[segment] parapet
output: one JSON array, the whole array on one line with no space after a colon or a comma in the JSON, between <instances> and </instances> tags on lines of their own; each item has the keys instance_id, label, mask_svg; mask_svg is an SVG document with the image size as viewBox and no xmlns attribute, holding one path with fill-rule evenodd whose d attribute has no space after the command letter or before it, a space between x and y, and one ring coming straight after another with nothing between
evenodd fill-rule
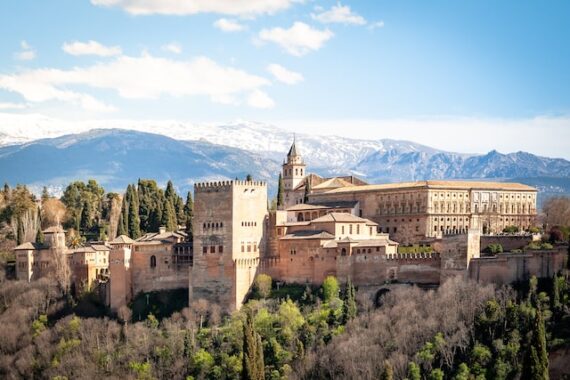
<instances>
[{"instance_id":1,"label":"parapet","mask_svg":"<svg viewBox=\"0 0 570 380\"><path fill-rule=\"evenodd\" d=\"M233 188L238 186L243 187L251 187L266 188L267 186L266 181L256 181L234 180L228 180L224 181L201 182L194 185L194 191L197 192L223 191L227 191Z\"/></svg>"}]
</instances>

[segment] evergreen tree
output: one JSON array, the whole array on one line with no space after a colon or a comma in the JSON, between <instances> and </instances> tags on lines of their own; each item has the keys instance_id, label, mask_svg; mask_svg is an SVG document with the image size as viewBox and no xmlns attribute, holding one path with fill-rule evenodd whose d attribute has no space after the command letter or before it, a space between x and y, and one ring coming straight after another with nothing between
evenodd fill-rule
<instances>
[{"instance_id":1,"label":"evergreen tree","mask_svg":"<svg viewBox=\"0 0 570 380\"><path fill-rule=\"evenodd\" d=\"M22 221L20 215L17 219L17 233L16 235L17 245L20 245L24 243L25 237L25 232L24 225Z\"/></svg>"},{"instance_id":2,"label":"evergreen tree","mask_svg":"<svg viewBox=\"0 0 570 380\"><path fill-rule=\"evenodd\" d=\"M118 236L123 235L128 235L128 207L126 201L126 197L123 197L121 211L119 218L117 232Z\"/></svg>"},{"instance_id":3,"label":"evergreen tree","mask_svg":"<svg viewBox=\"0 0 570 380\"><path fill-rule=\"evenodd\" d=\"M381 380L393 380L393 369L391 365L388 361L385 361L381 377Z\"/></svg>"},{"instance_id":4,"label":"evergreen tree","mask_svg":"<svg viewBox=\"0 0 570 380\"><path fill-rule=\"evenodd\" d=\"M246 314L246 319L243 330L243 346L242 369L242 379L247 380L264 380L265 376L264 372L263 349L261 342L261 337L254 330L253 318L251 310L248 310Z\"/></svg>"},{"instance_id":5,"label":"evergreen tree","mask_svg":"<svg viewBox=\"0 0 570 380\"><path fill-rule=\"evenodd\" d=\"M167 231L175 231L177 227L176 221L176 217L174 209L172 203L166 198L164 199L161 225L165 227Z\"/></svg>"},{"instance_id":6,"label":"evergreen tree","mask_svg":"<svg viewBox=\"0 0 570 380\"><path fill-rule=\"evenodd\" d=\"M91 218L92 216L92 207L90 202L86 200L84 203L81 213L80 225L80 229L85 233L85 232L90 230L92 226Z\"/></svg>"},{"instance_id":7,"label":"evergreen tree","mask_svg":"<svg viewBox=\"0 0 570 380\"><path fill-rule=\"evenodd\" d=\"M533 325L529 334L529 341L523 365L522 377L521 378L533 380L549 380L548 365L549 367L547 349L546 344L545 327L541 309L537 309L536 311Z\"/></svg>"},{"instance_id":8,"label":"evergreen tree","mask_svg":"<svg viewBox=\"0 0 570 380\"><path fill-rule=\"evenodd\" d=\"M192 193L189 191L187 194L186 202L184 206L185 219L186 227L185 231L186 231L189 240L193 240L193 230L192 226L193 212L193 204Z\"/></svg>"},{"instance_id":9,"label":"evergreen tree","mask_svg":"<svg viewBox=\"0 0 570 380\"><path fill-rule=\"evenodd\" d=\"M247 174L246 179L246 181L250 182L253 181L253 178L251 174Z\"/></svg>"},{"instance_id":10,"label":"evergreen tree","mask_svg":"<svg viewBox=\"0 0 570 380\"><path fill-rule=\"evenodd\" d=\"M551 296L552 302L552 308L555 310L559 309L561 305L560 300L560 286L558 278L559 277L555 274L552 279L553 283L552 292L552 298Z\"/></svg>"},{"instance_id":11,"label":"evergreen tree","mask_svg":"<svg viewBox=\"0 0 570 380\"><path fill-rule=\"evenodd\" d=\"M37 224L36 243L40 244L44 244L45 240L45 238L43 234L42 229L41 213L39 208L38 207L37 217L38 221Z\"/></svg>"},{"instance_id":12,"label":"evergreen tree","mask_svg":"<svg viewBox=\"0 0 570 380\"><path fill-rule=\"evenodd\" d=\"M303 203L308 203L309 199L309 196L311 192L311 186L310 177L307 177L305 183L305 187Z\"/></svg>"},{"instance_id":13,"label":"evergreen tree","mask_svg":"<svg viewBox=\"0 0 570 380\"><path fill-rule=\"evenodd\" d=\"M280 172L278 182L277 201L277 206L279 209L283 206L284 202L284 185L282 175Z\"/></svg>"},{"instance_id":14,"label":"evergreen tree","mask_svg":"<svg viewBox=\"0 0 570 380\"><path fill-rule=\"evenodd\" d=\"M141 236L140 223L137 195L134 186L129 185L127 194L128 212L128 229L129 235L132 239L136 239Z\"/></svg>"},{"instance_id":15,"label":"evergreen tree","mask_svg":"<svg viewBox=\"0 0 570 380\"><path fill-rule=\"evenodd\" d=\"M343 316L344 324L351 320L355 318L357 313L357 306L355 296L355 289L349 278L346 288L345 294L345 298L343 304Z\"/></svg>"}]
</instances>

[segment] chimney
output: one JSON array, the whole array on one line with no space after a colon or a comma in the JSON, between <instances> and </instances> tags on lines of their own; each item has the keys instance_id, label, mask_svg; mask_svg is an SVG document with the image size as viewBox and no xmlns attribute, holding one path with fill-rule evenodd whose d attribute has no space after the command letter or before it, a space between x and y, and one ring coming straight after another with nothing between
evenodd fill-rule
<instances>
[{"instance_id":1,"label":"chimney","mask_svg":"<svg viewBox=\"0 0 570 380\"><path fill-rule=\"evenodd\" d=\"M164 234L166 231L166 227L164 226L160 226L159 229L159 234Z\"/></svg>"}]
</instances>

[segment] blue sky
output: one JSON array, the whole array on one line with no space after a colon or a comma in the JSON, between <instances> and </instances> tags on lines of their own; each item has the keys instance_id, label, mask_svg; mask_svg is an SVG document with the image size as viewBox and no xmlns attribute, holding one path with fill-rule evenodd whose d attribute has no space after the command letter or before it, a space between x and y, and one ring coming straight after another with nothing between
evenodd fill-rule
<instances>
[{"instance_id":1,"label":"blue sky","mask_svg":"<svg viewBox=\"0 0 570 380\"><path fill-rule=\"evenodd\" d=\"M194 122L226 122L241 119L271 123L291 130L374 138L406 138L455 151L518 150L516 146L541 154L570 157L561 137L570 142L570 1L399 1L219 0L15 0L0 2L0 113L39 114L62 119L84 120L101 119L155 120L170 119ZM500 137L479 142L468 136L480 132ZM519 133L519 142L507 137L512 133ZM539 145L536 134L547 135Z\"/></svg>"}]
</instances>

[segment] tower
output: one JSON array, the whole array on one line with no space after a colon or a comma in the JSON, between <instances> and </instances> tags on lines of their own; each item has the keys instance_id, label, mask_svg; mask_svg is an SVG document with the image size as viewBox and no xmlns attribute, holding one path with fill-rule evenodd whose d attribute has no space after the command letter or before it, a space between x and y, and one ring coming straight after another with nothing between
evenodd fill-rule
<instances>
[{"instance_id":1,"label":"tower","mask_svg":"<svg viewBox=\"0 0 570 380\"><path fill-rule=\"evenodd\" d=\"M194 185L193 248L193 266L190 273L189 286L189 298L191 303L202 298L212 302L220 303L225 309L231 311L239 309L249 291L258 270L260 259L266 252L267 186L263 181L237 181L198 183Z\"/></svg>"},{"instance_id":2,"label":"tower","mask_svg":"<svg viewBox=\"0 0 570 380\"><path fill-rule=\"evenodd\" d=\"M298 191L297 187L302 184L306 175L306 166L302 158L298 153L295 138L287 155L286 161L282 164L282 174L284 186L284 201L285 207L289 207L298 203L302 203L303 194L304 190Z\"/></svg>"}]
</instances>

